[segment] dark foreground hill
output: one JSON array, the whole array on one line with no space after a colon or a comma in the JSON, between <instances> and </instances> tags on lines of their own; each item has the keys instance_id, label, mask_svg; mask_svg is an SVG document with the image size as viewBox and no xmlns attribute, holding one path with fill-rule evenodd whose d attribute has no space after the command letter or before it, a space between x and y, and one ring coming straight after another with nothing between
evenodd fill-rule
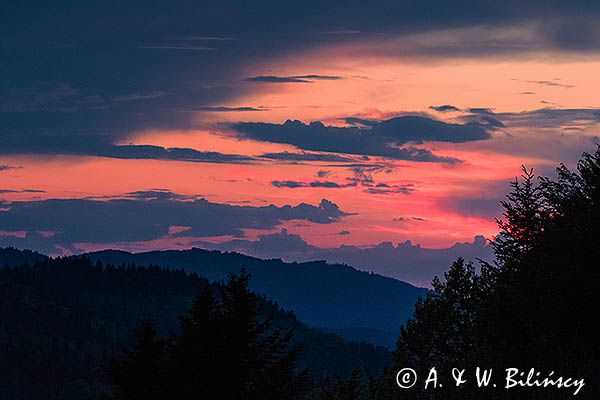
<instances>
[{"instance_id":1,"label":"dark foreground hill","mask_svg":"<svg viewBox=\"0 0 600 400\"><path fill-rule=\"evenodd\" d=\"M264 260L235 253L193 249L181 251L157 251L133 254L126 252L110 250L86 254L93 260L99 260L117 265L121 263L135 263L139 265L154 264L184 269L188 272L194 272L212 281L223 281L229 272L238 273L242 267L252 274L252 289L275 301L284 308L293 310L300 319L310 325L338 333L352 340L363 340L392 348L398 335L399 326L411 317L417 298L426 294L425 290L397 280L358 270L346 265L331 264L321 261L298 263L287 263L277 259Z\"/></svg>"},{"instance_id":2,"label":"dark foreground hill","mask_svg":"<svg viewBox=\"0 0 600 400\"><path fill-rule=\"evenodd\" d=\"M35 251L27 250L22 250L11 247L6 248L0 248L0 267L26 264L32 264L39 261L44 261L48 259L48 257Z\"/></svg>"},{"instance_id":3,"label":"dark foreground hill","mask_svg":"<svg viewBox=\"0 0 600 400\"><path fill-rule=\"evenodd\" d=\"M156 321L159 332L166 336L176 330L178 317L188 309L193 298L201 288L209 284L208 279L179 270L164 269L156 266L138 267L133 265L117 267L95 264L83 256L63 259L47 259L28 265L0 268L0 399L94 399L104 385L102 364L118 350L120 344L130 341L132 328L148 315ZM304 342L305 346L299 361L299 368L307 368L313 379L317 380L328 375L348 376L352 368L363 367L375 373L391 359L388 350L363 343L350 343L336 335L323 333L300 322L292 312L282 310L274 303L268 301L265 313L274 319L274 327L297 332L294 340ZM14 250L7 251L0 249L0 263L8 264L6 255L15 256Z\"/></svg>"}]
</instances>

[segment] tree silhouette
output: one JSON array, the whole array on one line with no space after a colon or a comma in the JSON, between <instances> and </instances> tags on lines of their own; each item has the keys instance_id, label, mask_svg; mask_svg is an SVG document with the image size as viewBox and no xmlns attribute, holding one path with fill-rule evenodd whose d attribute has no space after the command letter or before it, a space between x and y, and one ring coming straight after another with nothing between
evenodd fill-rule
<instances>
[{"instance_id":1,"label":"tree silhouette","mask_svg":"<svg viewBox=\"0 0 600 400\"><path fill-rule=\"evenodd\" d=\"M382 375L375 391L378 399L476 399L484 397L498 399L530 398L559 399L572 396L572 392L567 393L549 389L539 390L523 388L511 391L489 388L483 391L472 386L454 389L451 381L436 390L423 390L422 386L403 392L395 384L395 372L404 367L416 368L423 377L432 366L448 371L453 367L472 368L479 366L501 370L508 367L529 368L585 379L587 385L578 397L589 399L600 398L600 388L597 373L600 367L600 330L597 320L596 299L600 285L600 146L594 154L584 154L574 173L563 165L557 167L557 179L542 178L536 183L533 171L523 168L522 179L512 182L512 191L502 203L504 209L503 218L497 220L500 232L492 243L496 258L495 264L482 263L478 275L472 266L459 259L445 275L445 283L435 278L432 292L418 302L413 318L401 329L393 366Z\"/></svg>"},{"instance_id":2,"label":"tree silhouette","mask_svg":"<svg viewBox=\"0 0 600 400\"><path fill-rule=\"evenodd\" d=\"M250 276L245 270L238 275L230 274L228 280L224 285L208 286L199 293L189 311L180 318L180 332L169 338L168 343L161 347L165 355L152 359L150 365L158 361L154 378L157 386L163 391L162 395L170 398L185 399L205 398L210 399L296 399L304 392L307 382L306 373L296 371L296 362L302 346L291 346L292 332L284 333L273 327L272 319L263 314L265 299L249 290ZM138 362L148 347L153 345L155 332L147 327L147 321L136 332L136 341L129 347L124 348L122 356L109 365L109 377L114 389L113 398L119 399L124 397L116 397L121 393L132 393L130 399L145 398L148 388L137 384L144 381L137 379L146 373L147 365L142 365ZM130 382L122 382L130 377Z\"/></svg>"},{"instance_id":3,"label":"tree silhouette","mask_svg":"<svg viewBox=\"0 0 600 400\"><path fill-rule=\"evenodd\" d=\"M112 384L113 389L110 395L106 394L103 398L118 400L154 400L163 399L165 389L161 377L163 372L165 357L165 342L157 338L157 333L153 322L149 319L144 319L133 332L134 340L129 346L122 346L122 354L120 358L110 361L106 368L106 373Z\"/></svg>"}]
</instances>

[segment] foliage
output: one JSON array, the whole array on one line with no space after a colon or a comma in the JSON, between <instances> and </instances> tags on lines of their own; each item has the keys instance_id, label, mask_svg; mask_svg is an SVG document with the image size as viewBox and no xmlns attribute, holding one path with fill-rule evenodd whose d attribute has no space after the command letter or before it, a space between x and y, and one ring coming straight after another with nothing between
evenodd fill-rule
<instances>
[{"instance_id":1,"label":"foliage","mask_svg":"<svg viewBox=\"0 0 600 400\"><path fill-rule=\"evenodd\" d=\"M284 332L273 328L271 319L264 316L263 309L266 300L249 290L250 275L242 271L241 275L231 275L226 283L216 290L209 286L205 287L196 298L189 311L181 317L179 333L164 341L156 340L156 332L149 321L143 321L136 331L134 343L122 349L122 354L109 363L108 372L113 389L111 395L106 395L106 399L162 399L166 398L189 399L201 398L220 399L298 399L308 385L307 373L295 371L301 345L291 346L292 332Z\"/></svg>"},{"instance_id":2,"label":"foliage","mask_svg":"<svg viewBox=\"0 0 600 400\"><path fill-rule=\"evenodd\" d=\"M0 399L46 399L76 400L97 399L100 392L107 389L102 366L119 352L121 343L129 343L133 340L132 331L141 320L152 318L159 341L179 331L181 317L191 307L193 300L200 290L209 286L209 282L193 273L150 265L144 267L133 264L123 264L118 267L91 262L87 257L77 257L53 259L38 256L32 261L28 252L21 254L15 249L0 250L0 263L25 260L33 263L0 268L0 383ZM263 311L272 321L272 327L282 332L295 331L290 346L306 343L298 359L298 370L308 369L312 379L318 380L330 373L346 377L355 366L363 366L373 373L379 370L392 358L387 350L364 343L350 343L337 336L308 327L296 318L293 312L281 310L276 304L266 300ZM211 284L212 290L219 291L220 284Z\"/></svg>"},{"instance_id":3,"label":"foliage","mask_svg":"<svg viewBox=\"0 0 600 400\"><path fill-rule=\"evenodd\" d=\"M413 318L402 328L395 354L395 362L380 378L376 391L378 399L477 399L482 397L498 399L531 398L555 399L573 395L553 389L536 390L529 388L509 391L498 388L478 389L474 384L455 388L449 374L452 368L492 368L498 371L510 367L528 370L534 368L547 374L552 370L565 376L584 378L587 385L579 398L598 398L600 388L597 373L600 367L596 299L600 283L600 147L595 154L585 154L574 173L562 165L557 170L557 179L543 178L536 185L532 170L523 169L522 179L512 183L512 191L503 203L505 211L498 223L501 231L493 243L496 259L495 265L483 263L478 275L473 266L459 259L445 275L445 282L433 280L434 290L417 304ZM395 372L405 367L413 367L424 377L433 366L440 371L447 371L444 388L424 390L422 384L403 391L395 385Z\"/></svg>"}]
</instances>

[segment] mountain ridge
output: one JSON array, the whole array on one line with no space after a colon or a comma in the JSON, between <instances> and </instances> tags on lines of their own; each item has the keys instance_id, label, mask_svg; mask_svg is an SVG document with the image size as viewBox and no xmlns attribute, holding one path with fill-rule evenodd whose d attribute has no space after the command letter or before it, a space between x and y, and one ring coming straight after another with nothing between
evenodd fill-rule
<instances>
[{"instance_id":1,"label":"mountain ridge","mask_svg":"<svg viewBox=\"0 0 600 400\"><path fill-rule=\"evenodd\" d=\"M408 283L369 272L361 271L344 264L331 264L324 261L296 262L285 262L279 259L262 259L233 252L226 252L194 248L187 250L165 250L135 253L118 250L107 250L81 254L95 261L107 262L117 265L131 263L142 265L154 264L165 267L183 268L188 273L195 272L211 281L223 281L229 272L238 273L243 267L252 274L252 289L276 302L284 308L293 310L303 322L318 328L338 332L352 332L351 339L368 341L391 348L394 344L399 328L412 314L416 300L426 293L426 289L416 287ZM362 332L366 334L357 336L355 332Z\"/></svg>"}]
</instances>

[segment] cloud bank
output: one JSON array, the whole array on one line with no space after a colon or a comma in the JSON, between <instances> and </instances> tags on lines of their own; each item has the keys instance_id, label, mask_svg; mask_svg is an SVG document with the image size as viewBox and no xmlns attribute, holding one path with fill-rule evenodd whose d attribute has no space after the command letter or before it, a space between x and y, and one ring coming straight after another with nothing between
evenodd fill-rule
<instances>
[{"instance_id":1,"label":"cloud bank","mask_svg":"<svg viewBox=\"0 0 600 400\"><path fill-rule=\"evenodd\" d=\"M229 235L236 236L243 236L243 229L256 229L260 230L273 229L285 221L297 220L321 224L330 224L339 220L348 214L340 209L336 204L324 199L317 205L302 203L295 206L242 206L214 203L202 198L191 200L187 197L175 194L168 191L153 190L131 193L123 198L98 200L92 199L57 199L7 202L0 202L0 225L4 231L15 232L52 232L49 241L61 247L70 248L77 243L107 243L148 241L162 238L172 233L171 227L185 227L184 232L186 236L209 237Z\"/></svg>"},{"instance_id":2,"label":"cloud bank","mask_svg":"<svg viewBox=\"0 0 600 400\"><path fill-rule=\"evenodd\" d=\"M459 160L437 156L427 150L414 147L400 147L410 143L439 142L461 143L489 139L491 136L489 127L476 122L468 122L464 124L453 124L418 116L402 116L382 121L353 118L346 118L346 122L353 125L347 127L327 126L318 121L307 124L296 120L288 120L282 124L255 122L242 122L233 124L232 128L238 133L240 137L274 143L290 144L304 150L340 153L371 156L378 156L401 160L454 163Z\"/></svg>"}]
</instances>

